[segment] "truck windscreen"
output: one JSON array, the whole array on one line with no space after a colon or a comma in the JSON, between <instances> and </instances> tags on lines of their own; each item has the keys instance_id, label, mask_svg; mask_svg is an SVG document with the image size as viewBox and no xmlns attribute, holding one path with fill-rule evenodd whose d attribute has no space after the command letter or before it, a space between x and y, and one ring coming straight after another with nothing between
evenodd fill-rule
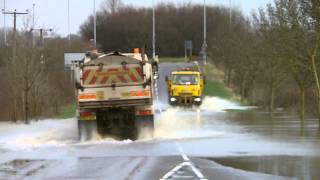
<instances>
[{"instance_id":1,"label":"truck windscreen","mask_svg":"<svg viewBox=\"0 0 320 180\"><path fill-rule=\"evenodd\" d=\"M178 85L197 85L199 83L199 79L198 75L186 75L180 74L178 75L174 75L172 81L173 79L173 84Z\"/></svg>"}]
</instances>

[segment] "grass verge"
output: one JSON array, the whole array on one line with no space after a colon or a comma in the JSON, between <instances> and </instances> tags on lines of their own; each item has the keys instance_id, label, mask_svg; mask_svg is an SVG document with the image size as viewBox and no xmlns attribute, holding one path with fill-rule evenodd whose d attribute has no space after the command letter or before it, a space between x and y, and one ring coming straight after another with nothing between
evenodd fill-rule
<instances>
[{"instance_id":1,"label":"grass verge","mask_svg":"<svg viewBox=\"0 0 320 180\"><path fill-rule=\"evenodd\" d=\"M230 92L225 88L224 84L215 81L209 80L207 80L205 87L205 95L208 96L212 96L219 97L225 99L232 99L232 96Z\"/></svg>"},{"instance_id":2,"label":"grass verge","mask_svg":"<svg viewBox=\"0 0 320 180\"><path fill-rule=\"evenodd\" d=\"M66 119L74 117L76 112L76 104L71 104L61 107L61 113L54 118L61 119Z\"/></svg>"}]
</instances>

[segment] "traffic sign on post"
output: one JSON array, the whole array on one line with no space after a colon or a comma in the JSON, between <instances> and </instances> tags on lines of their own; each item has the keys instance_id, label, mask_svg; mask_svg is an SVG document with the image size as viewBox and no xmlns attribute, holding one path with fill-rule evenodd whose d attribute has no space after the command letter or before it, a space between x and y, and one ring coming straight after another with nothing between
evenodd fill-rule
<instances>
[{"instance_id":1,"label":"traffic sign on post","mask_svg":"<svg viewBox=\"0 0 320 180\"><path fill-rule=\"evenodd\" d=\"M64 59L65 69L72 69L72 68L74 64L75 63L81 61L85 58L85 53L65 53L64 55Z\"/></svg>"},{"instance_id":2,"label":"traffic sign on post","mask_svg":"<svg viewBox=\"0 0 320 180\"><path fill-rule=\"evenodd\" d=\"M192 55L192 47L193 49L192 45L193 47L192 42L191 40L187 40L186 42L185 40L185 60L187 63L188 52L189 50L189 57L193 56Z\"/></svg>"}]
</instances>

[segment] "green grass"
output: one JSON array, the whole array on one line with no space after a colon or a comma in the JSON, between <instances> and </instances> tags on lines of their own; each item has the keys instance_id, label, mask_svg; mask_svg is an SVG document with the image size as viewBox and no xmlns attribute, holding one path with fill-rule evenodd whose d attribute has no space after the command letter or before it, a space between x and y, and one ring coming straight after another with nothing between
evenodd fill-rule
<instances>
[{"instance_id":1,"label":"green grass","mask_svg":"<svg viewBox=\"0 0 320 180\"><path fill-rule=\"evenodd\" d=\"M231 99L232 97L231 93L225 88L224 84L220 83L215 81L207 80L205 87L205 95L208 96L214 96L219 97L225 99Z\"/></svg>"},{"instance_id":2,"label":"green grass","mask_svg":"<svg viewBox=\"0 0 320 180\"><path fill-rule=\"evenodd\" d=\"M185 58L183 57L160 57L159 60L160 63L181 63L185 62Z\"/></svg>"},{"instance_id":3,"label":"green grass","mask_svg":"<svg viewBox=\"0 0 320 180\"><path fill-rule=\"evenodd\" d=\"M60 119L66 119L71 118L75 116L76 108L76 104L71 104L69 105L64 106L60 109L62 110L60 114L55 117L55 118Z\"/></svg>"}]
</instances>

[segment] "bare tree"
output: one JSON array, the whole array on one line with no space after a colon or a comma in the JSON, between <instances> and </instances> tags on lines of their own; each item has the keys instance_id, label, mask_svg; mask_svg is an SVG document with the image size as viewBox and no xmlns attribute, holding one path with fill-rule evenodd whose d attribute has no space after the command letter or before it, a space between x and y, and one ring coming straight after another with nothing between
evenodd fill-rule
<instances>
[{"instance_id":1,"label":"bare tree","mask_svg":"<svg viewBox=\"0 0 320 180\"><path fill-rule=\"evenodd\" d=\"M119 10L123 5L122 1L120 0L105 0L104 5L104 7L102 8L104 12L110 12L112 14L118 12Z\"/></svg>"}]
</instances>

